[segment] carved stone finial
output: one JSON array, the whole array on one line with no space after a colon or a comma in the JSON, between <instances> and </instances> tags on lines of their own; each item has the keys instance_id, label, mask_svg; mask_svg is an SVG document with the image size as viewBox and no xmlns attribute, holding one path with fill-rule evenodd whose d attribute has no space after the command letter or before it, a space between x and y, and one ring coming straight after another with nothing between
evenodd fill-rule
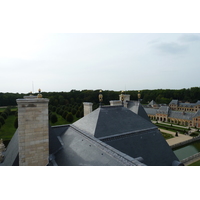
<instances>
[{"instance_id":1,"label":"carved stone finial","mask_svg":"<svg viewBox=\"0 0 200 200\"><path fill-rule=\"evenodd\" d=\"M0 153L1 153L6 150L5 146L3 142L3 139L1 139L0 142Z\"/></svg>"},{"instance_id":2,"label":"carved stone finial","mask_svg":"<svg viewBox=\"0 0 200 200\"><path fill-rule=\"evenodd\" d=\"M141 96L140 91L138 91L138 100L140 100Z\"/></svg>"},{"instance_id":3,"label":"carved stone finial","mask_svg":"<svg viewBox=\"0 0 200 200\"><path fill-rule=\"evenodd\" d=\"M39 95L38 93L37 98L42 98L41 89L38 89Z\"/></svg>"},{"instance_id":4,"label":"carved stone finial","mask_svg":"<svg viewBox=\"0 0 200 200\"><path fill-rule=\"evenodd\" d=\"M100 90L99 93L99 97L100 107L103 101L103 97L102 90Z\"/></svg>"}]
</instances>

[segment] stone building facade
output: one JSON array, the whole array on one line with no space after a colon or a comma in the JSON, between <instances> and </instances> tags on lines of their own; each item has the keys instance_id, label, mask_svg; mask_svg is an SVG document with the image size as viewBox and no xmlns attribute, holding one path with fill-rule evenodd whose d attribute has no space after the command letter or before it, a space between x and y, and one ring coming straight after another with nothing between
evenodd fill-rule
<instances>
[{"instance_id":1,"label":"stone building facade","mask_svg":"<svg viewBox=\"0 0 200 200\"><path fill-rule=\"evenodd\" d=\"M178 100L173 100L169 103L169 108L170 106L171 110L181 111L196 112L199 110L200 110L200 103L199 99L196 103L191 103L187 102L183 103Z\"/></svg>"},{"instance_id":2,"label":"stone building facade","mask_svg":"<svg viewBox=\"0 0 200 200\"><path fill-rule=\"evenodd\" d=\"M189 104L191 103L181 103L177 100L172 100L169 105L170 106L162 106L156 109L151 107L146 107L144 108L148 115L150 119L155 120L166 122L187 126L193 127L200 128L200 101L198 101L195 103Z\"/></svg>"}]
</instances>

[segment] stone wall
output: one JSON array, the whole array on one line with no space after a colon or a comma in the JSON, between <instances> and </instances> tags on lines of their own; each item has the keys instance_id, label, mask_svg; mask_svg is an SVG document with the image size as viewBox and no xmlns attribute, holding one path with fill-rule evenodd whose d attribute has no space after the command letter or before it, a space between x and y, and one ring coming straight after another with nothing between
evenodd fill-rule
<instances>
[{"instance_id":1,"label":"stone wall","mask_svg":"<svg viewBox=\"0 0 200 200\"><path fill-rule=\"evenodd\" d=\"M17 99L18 109L18 124L19 156L19 165L30 166L44 166L48 164L49 154L49 130L48 109L48 105L49 99L39 98L32 96L30 97L26 97L23 99Z\"/></svg>"}]
</instances>

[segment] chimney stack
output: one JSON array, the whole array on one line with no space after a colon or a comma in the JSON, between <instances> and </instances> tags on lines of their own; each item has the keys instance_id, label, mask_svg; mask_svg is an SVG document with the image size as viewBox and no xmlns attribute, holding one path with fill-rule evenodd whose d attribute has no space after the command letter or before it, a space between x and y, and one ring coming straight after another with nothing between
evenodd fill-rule
<instances>
[{"instance_id":1,"label":"chimney stack","mask_svg":"<svg viewBox=\"0 0 200 200\"><path fill-rule=\"evenodd\" d=\"M93 103L89 102L83 102L84 112L84 116L85 116L93 111L92 110Z\"/></svg>"},{"instance_id":2,"label":"chimney stack","mask_svg":"<svg viewBox=\"0 0 200 200\"><path fill-rule=\"evenodd\" d=\"M130 95L128 94L123 94L123 100L124 102L129 101L130 101ZM119 100L122 101L122 94L119 95Z\"/></svg>"},{"instance_id":3,"label":"chimney stack","mask_svg":"<svg viewBox=\"0 0 200 200\"><path fill-rule=\"evenodd\" d=\"M38 96L27 96L22 99L17 99L18 109L18 130L19 152L19 166L46 166L49 161L49 129L48 108L48 104L49 100L44 98L40 95Z\"/></svg>"}]
</instances>

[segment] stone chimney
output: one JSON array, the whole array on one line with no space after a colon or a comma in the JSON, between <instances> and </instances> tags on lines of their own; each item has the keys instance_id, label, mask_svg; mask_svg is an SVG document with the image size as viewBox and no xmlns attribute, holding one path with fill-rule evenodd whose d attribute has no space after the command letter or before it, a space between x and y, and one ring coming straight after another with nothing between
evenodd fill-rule
<instances>
[{"instance_id":1,"label":"stone chimney","mask_svg":"<svg viewBox=\"0 0 200 200\"><path fill-rule=\"evenodd\" d=\"M85 116L93 111L92 110L93 103L89 102L83 102L84 116Z\"/></svg>"},{"instance_id":2,"label":"stone chimney","mask_svg":"<svg viewBox=\"0 0 200 200\"><path fill-rule=\"evenodd\" d=\"M110 102L110 106L121 106L122 105L122 101L118 100L111 100Z\"/></svg>"},{"instance_id":3,"label":"stone chimney","mask_svg":"<svg viewBox=\"0 0 200 200\"><path fill-rule=\"evenodd\" d=\"M34 96L28 96L23 99L17 99L18 109L18 130L19 152L19 166L46 166L49 161L49 131L48 108L48 104L49 100L41 97L41 93L38 97Z\"/></svg>"},{"instance_id":4,"label":"stone chimney","mask_svg":"<svg viewBox=\"0 0 200 200\"><path fill-rule=\"evenodd\" d=\"M124 102L129 101L130 101L130 95L128 94L123 94L123 100ZM119 100L122 101L122 94L119 95Z\"/></svg>"}]
</instances>

